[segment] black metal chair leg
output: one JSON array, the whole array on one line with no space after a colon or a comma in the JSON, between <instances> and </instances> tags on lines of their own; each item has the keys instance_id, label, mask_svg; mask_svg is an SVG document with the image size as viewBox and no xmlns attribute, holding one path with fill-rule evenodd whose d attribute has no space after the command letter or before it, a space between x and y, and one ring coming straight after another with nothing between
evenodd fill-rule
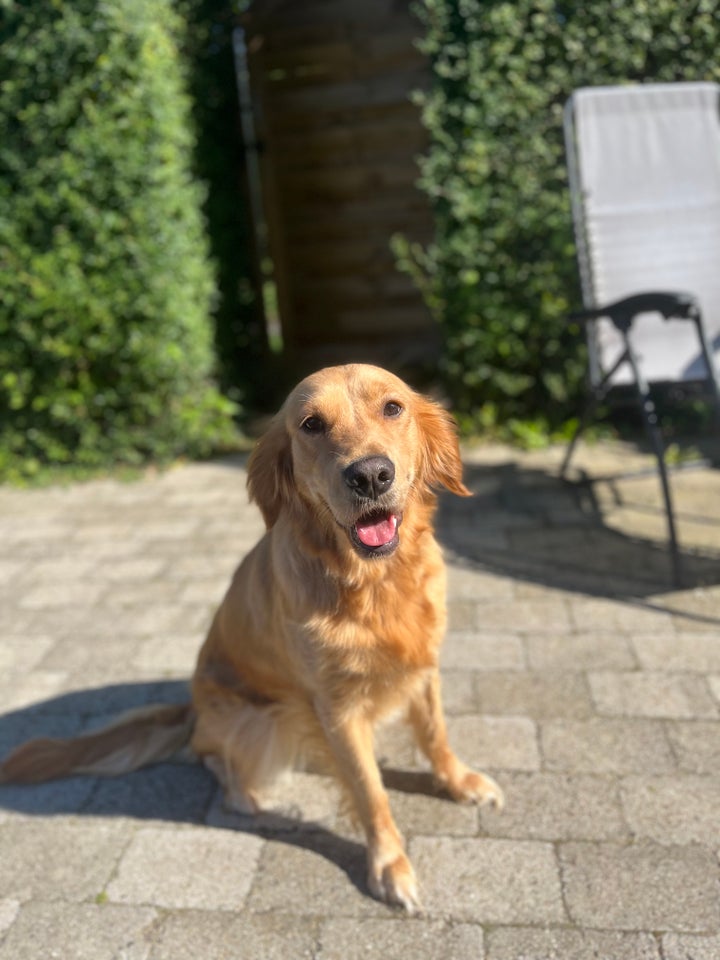
<instances>
[{"instance_id":1,"label":"black metal chair leg","mask_svg":"<svg viewBox=\"0 0 720 960\"><path fill-rule=\"evenodd\" d=\"M577 425L569 442L559 473L560 479L565 480L574 451L581 435L584 431L593 415L609 391L611 379L621 365L629 360L625 351L617 360L595 388L584 406Z\"/></svg>"},{"instance_id":2,"label":"black metal chair leg","mask_svg":"<svg viewBox=\"0 0 720 960\"><path fill-rule=\"evenodd\" d=\"M593 395L584 406L583 410L579 418L578 423L568 444L566 451L559 473L560 479L565 480L574 451L579 440L598 404Z\"/></svg>"},{"instance_id":3,"label":"black metal chair leg","mask_svg":"<svg viewBox=\"0 0 720 960\"><path fill-rule=\"evenodd\" d=\"M665 457L665 448L655 406L651 396L648 384L643 375L626 332L624 336L626 347L627 361L632 367L638 394L638 398L645 429L657 461L666 513L674 586L682 587L682 567L679 550L672 499Z\"/></svg>"}]
</instances>

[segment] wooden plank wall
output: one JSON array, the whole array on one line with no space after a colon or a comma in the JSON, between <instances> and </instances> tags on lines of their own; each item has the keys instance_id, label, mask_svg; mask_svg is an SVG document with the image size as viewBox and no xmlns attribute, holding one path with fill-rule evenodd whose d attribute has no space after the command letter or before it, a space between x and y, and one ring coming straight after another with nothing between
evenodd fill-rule
<instances>
[{"instance_id":1,"label":"wooden plank wall","mask_svg":"<svg viewBox=\"0 0 720 960\"><path fill-rule=\"evenodd\" d=\"M396 231L426 243L433 231L426 197L414 186L419 174L415 158L424 150L427 138L409 94L428 83L428 64L412 43L421 31L407 0L255 0L245 25L260 145L264 203L286 349L305 367L319 361L374 360L396 367L416 363L437 349L437 332L411 279L397 271L389 240Z\"/></svg>"}]
</instances>

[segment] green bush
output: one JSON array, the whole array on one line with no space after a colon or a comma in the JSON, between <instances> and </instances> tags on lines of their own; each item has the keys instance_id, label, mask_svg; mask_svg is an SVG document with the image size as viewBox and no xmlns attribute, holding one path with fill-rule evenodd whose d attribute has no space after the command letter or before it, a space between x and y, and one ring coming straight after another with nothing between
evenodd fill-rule
<instances>
[{"instance_id":1,"label":"green bush","mask_svg":"<svg viewBox=\"0 0 720 960\"><path fill-rule=\"evenodd\" d=\"M183 70L177 48L182 29L170 0L72 0L36 0L31 4L5 1L0 22L0 115L5 123L0 145L0 476L28 475L45 463L89 466L204 453L229 436L232 408L211 383L212 352L209 314L215 294L201 212L203 194L191 174L193 142Z\"/></svg>"},{"instance_id":2,"label":"green bush","mask_svg":"<svg viewBox=\"0 0 720 960\"><path fill-rule=\"evenodd\" d=\"M590 4L542 0L425 0L416 7L426 29L422 47L432 61L433 87L420 100L431 147L422 162L421 186L431 200L436 226L435 241L425 249L396 243L403 267L413 273L444 333L445 349L442 366L449 394L462 419L477 425L535 420L552 429L574 412L585 369L581 333L568 327L567 314L579 301L562 135L562 110L568 95L579 86L627 82L719 79L717 0L596 0Z\"/></svg>"}]
</instances>

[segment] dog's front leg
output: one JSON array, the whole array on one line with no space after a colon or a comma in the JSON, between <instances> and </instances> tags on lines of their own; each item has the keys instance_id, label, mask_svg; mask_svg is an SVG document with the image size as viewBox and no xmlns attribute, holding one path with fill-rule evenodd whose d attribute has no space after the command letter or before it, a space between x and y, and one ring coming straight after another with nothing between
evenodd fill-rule
<instances>
[{"instance_id":1,"label":"dog's front leg","mask_svg":"<svg viewBox=\"0 0 720 960\"><path fill-rule=\"evenodd\" d=\"M405 852L402 836L394 822L374 753L373 733L370 721L358 713L339 715L330 705L319 705L318 711L325 734L340 775L345 784L354 803L355 811L366 833L368 848L368 884L373 895L388 903L400 905L412 913L419 905L417 884L413 868Z\"/></svg>"},{"instance_id":2,"label":"dog's front leg","mask_svg":"<svg viewBox=\"0 0 720 960\"><path fill-rule=\"evenodd\" d=\"M457 801L493 805L500 810L504 802L502 790L490 777L472 770L457 757L449 745L440 692L440 679L437 670L433 670L411 700L409 712L409 719L414 729L419 746L431 762L436 779Z\"/></svg>"}]
</instances>

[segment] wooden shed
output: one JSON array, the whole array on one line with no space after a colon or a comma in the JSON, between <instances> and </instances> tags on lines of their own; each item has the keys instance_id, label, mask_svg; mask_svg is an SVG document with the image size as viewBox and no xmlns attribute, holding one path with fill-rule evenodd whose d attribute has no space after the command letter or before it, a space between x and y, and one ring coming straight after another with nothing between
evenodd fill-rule
<instances>
[{"instance_id":1,"label":"wooden shed","mask_svg":"<svg viewBox=\"0 0 720 960\"><path fill-rule=\"evenodd\" d=\"M426 147L426 135L410 94L429 83L429 66L413 42L422 33L408 0L255 0L242 22L249 74L267 245L274 269L284 347L294 366L302 369L328 362L373 361L400 368L425 362L437 352L438 333L413 282L398 271L389 241L396 232L426 243L433 233L428 202L416 185L419 174L416 158Z\"/></svg>"}]
</instances>

